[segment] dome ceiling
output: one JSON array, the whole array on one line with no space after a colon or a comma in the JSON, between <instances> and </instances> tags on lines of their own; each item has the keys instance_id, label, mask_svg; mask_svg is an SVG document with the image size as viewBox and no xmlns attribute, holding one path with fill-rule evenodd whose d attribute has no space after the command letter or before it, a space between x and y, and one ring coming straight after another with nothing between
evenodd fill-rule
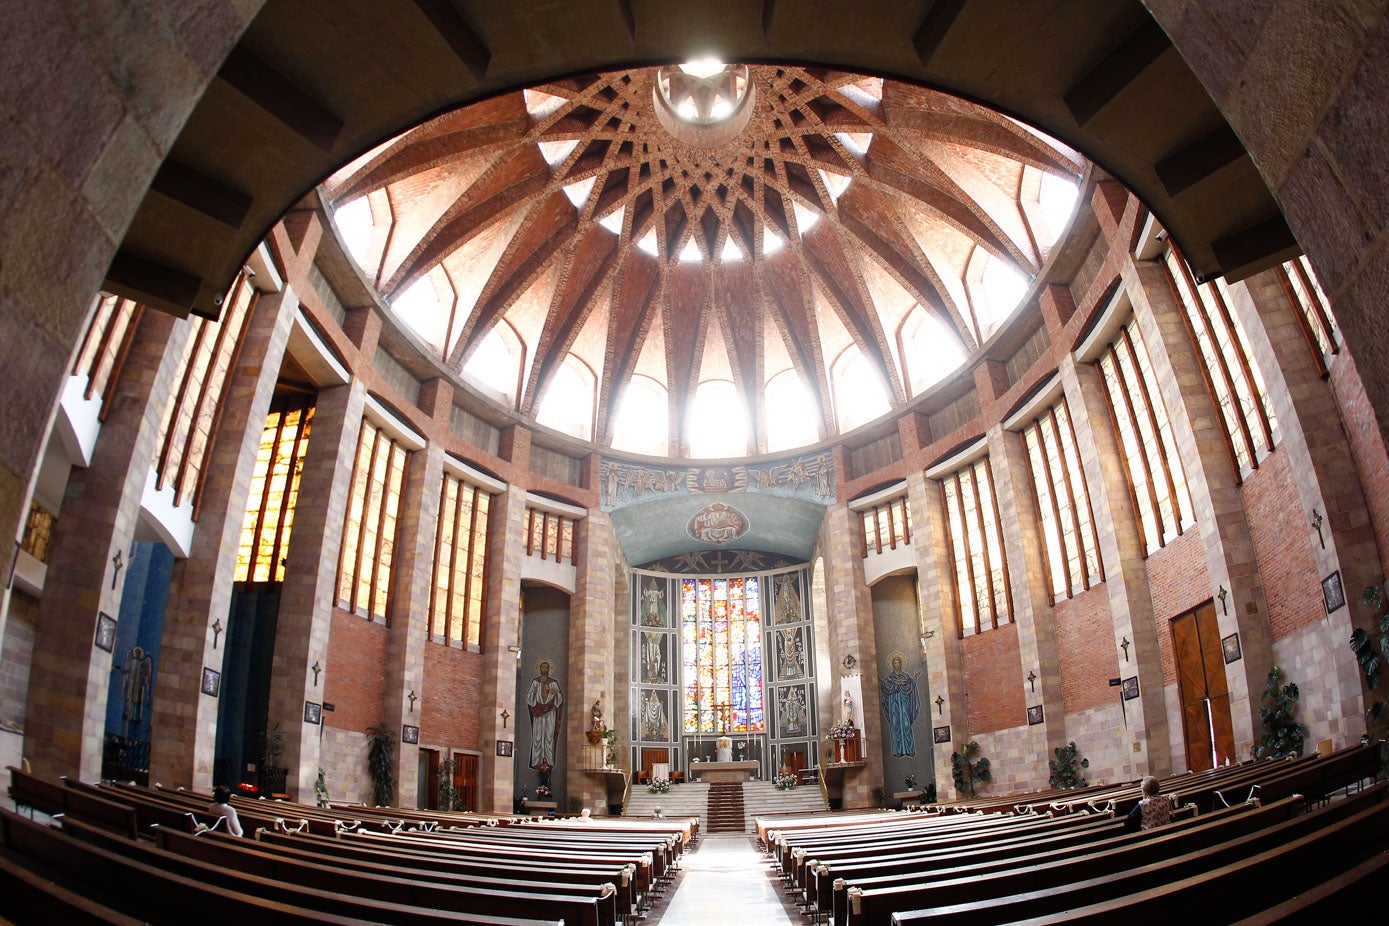
<instances>
[{"instance_id":1,"label":"dome ceiling","mask_svg":"<svg viewBox=\"0 0 1389 926\"><path fill-rule=\"evenodd\" d=\"M701 455L686 431L700 383L719 382L722 413L748 422L745 452L738 441L729 455L782 450L824 439L908 401L981 343L1010 308L987 285L992 274L1031 280L1066 218L1046 209L1047 184L1071 190L1085 163L1077 153L998 113L913 85L824 70L752 65L713 76L650 68L583 77L498 96L439 117L380 146L339 171L323 187L354 257L395 311L453 368L482 381L522 412L599 444L674 456ZM648 397L644 434L625 433L621 411L635 377ZM776 383L803 383L801 427L788 430ZM546 412L556 395L578 410L576 421Z\"/></svg>"}]
</instances>

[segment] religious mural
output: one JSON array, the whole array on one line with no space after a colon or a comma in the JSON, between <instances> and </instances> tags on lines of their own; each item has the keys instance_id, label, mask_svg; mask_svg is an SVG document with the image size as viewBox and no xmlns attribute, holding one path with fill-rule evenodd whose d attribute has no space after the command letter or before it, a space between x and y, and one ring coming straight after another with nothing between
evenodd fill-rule
<instances>
[{"instance_id":1,"label":"religious mural","mask_svg":"<svg viewBox=\"0 0 1389 926\"><path fill-rule=\"evenodd\" d=\"M828 453L763 463L666 469L622 460L604 459L601 465L601 509L611 511L657 497L747 492L769 494L824 504L832 503L836 492L833 460Z\"/></svg>"},{"instance_id":2,"label":"religious mural","mask_svg":"<svg viewBox=\"0 0 1389 926\"><path fill-rule=\"evenodd\" d=\"M650 562L639 567L649 571L698 575L759 572L781 569L801 564L803 559L782 554L750 550L719 550L715 551L682 553Z\"/></svg>"},{"instance_id":3,"label":"religious mural","mask_svg":"<svg viewBox=\"0 0 1389 926\"><path fill-rule=\"evenodd\" d=\"M641 625L649 627L669 627L666 581L658 578L647 577L642 579L639 595L641 603Z\"/></svg>"},{"instance_id":4,"label":"religious mural","mask_svg":"<svg viewBox=\"0 0 1389 926\"><path fill-rule=\"evenodd\" d=\"M640 679L643 684L665 684L670 682L669 673L669 655L668 651L670 635L665 633L644 631L641 634L640 652L641 656L640 671Z\"/></svg>"},{"instance_id":5,"label":"religious mural","mask_svg":"<svg viewBox=\"0 0 1389 926\"><path fill-rule=\"evenodd\" d=\"M564 702L564 696L559 682L550 675L553 663L548 659L541 659L537 665L537 675L533 677L529 687L526 700L531 719L531 739L529 767L547 770L553 768L556 762L556 751L562 719L560 709Z\"/></svg>"},{"instance_id":6,"label":"religious mural","mask_svg":"<svg viewBox=\"0 0 1389 926\"><path fill-rule=\"evenodd\" d=\"M782 681L800 679L806 677L805 649L804 638L805 628L801 627L780 628L776 634L777 666L777 679Z\"/></svg>"},{"instance_id":7,"label":"religious mural","mask_svg":"<svg viewBox=\"0 0 1389 926\"><path fill-rule=\"evenodd\" d=\"M881 705L886 716L886 731L890 740L894 757L909 757L916 755L913 726L920 713L920 701L918 691L919 670L914 676L904 672L905 656L899 651L894 651L889 656L890 671L883 676L880 682Z\"/></svg>"},{"instance_id":8,"label":"religious mural","mask_svg":"<svg viewBox=\"0 0 1389 926\"><path fill-rule=\"evenodd\" d=\"M749 522L745 514L732 506L721 502L716 502L703 508L692 517L687 526L687 533L694 540L705 543L722 544L734 541L746 534L749 527Z\"/></svg>"},{"instance_id":9,"label":"religious mural","mask_svg":"<svg viewBox=\"0 0 1389 926\"><path fill-rule=\"evenodd\" d=\"M644 691L640 701L639 718L640 725L639 738L647 742L667 742L671 739L669 716L669 692L665 690L649 689Z\"/></svg>"},{"instance_id":10,"label":"religious mural","mask_svg":"<svg viewBox=\"0 0 1389 926\"><path fill-rule=\"evenodd\" d=\"M774 623L779 624L797 623L802 619L802 608L800 590L800 572L792 572L777 576L774 582Z\"/></svg>"},{"instance_id":11,"label":"religious mural","mask_svg":"<svg viewBox=\"0 0 1389 926\"><path fill-rule=\"evenodd\" d=\"M809 732L809 699L804 685L777 688L776 710L777 714L778 736L782 738L806 736Z\"/></svg>"}]
</instances>

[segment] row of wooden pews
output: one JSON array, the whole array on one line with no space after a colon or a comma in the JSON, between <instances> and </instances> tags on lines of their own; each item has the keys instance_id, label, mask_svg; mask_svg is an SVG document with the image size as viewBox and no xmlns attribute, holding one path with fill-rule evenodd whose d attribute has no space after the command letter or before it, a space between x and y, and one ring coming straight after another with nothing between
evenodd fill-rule
<instances>
[{"instance_id":1,"label":"row of wooden pews","mask_svg":"<svg viewBox=\"0 0 1389 926\"><path fill-rule=\"evenodd\" d=\"M957 922L1065 921L1077 909L1096 919L1109 907L1121 907L1143 921L1172 915L1167 895L1180 891L1202 903L1223 904L1220 920L1257 917L1295 899L1300 889L1321 891L1307 909L1330 909L1354 894L1355 886L1385 870L1382 853L1389 849L1389 806L1384 785L1350 795L1349 789L1375 777L1379 754L1374 747L1356 747L1328 755L1288 761L1265 761L1169 779L1162 791L1179 793L1182 809L1174 824L1148 833L1125 833L1121 817L1136 800L1136 783L1079 794L1029 795L1026 801L996 802L992 808L758 821L758 831L799 903L816 919L839 924L869 924L944 919ZM1242 908L1224 897L1234 886L1264 884L1242 896L1261 899ZM1346 788L1346 798L1328 802L1330 794ZM1145 878L1134 872L1162 872Z\"/></svg>"},{"instance_id":2,"label":"row of wooden pews","mask_svg":"<svg viewBox=\"0 0 1389 926\"><path fill-rule=\"evenodd\" d=\"M55 816L52 826L0 810L0 881L24 901L16 914L0 913L14 922L114 922L186 923L195 919L212 923L477 923L481 924L566 923L575 926L611 926L637 918L668 883L696 830L688 821L518 821L460 815L433 816L389 810L344 821L316 808L278 802L234 801L249 839L205 829L217 819L207 812L208 795L131 786L43 780L11 768L11 797L20 806Z\"/></svg>"}]
</instances>

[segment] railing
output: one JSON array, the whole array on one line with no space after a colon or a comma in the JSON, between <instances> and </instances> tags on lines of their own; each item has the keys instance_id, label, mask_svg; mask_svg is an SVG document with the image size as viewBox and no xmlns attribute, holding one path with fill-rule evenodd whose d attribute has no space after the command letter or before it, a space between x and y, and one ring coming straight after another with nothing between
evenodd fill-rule
<instances>
[{"instance_id":1,"label":"railing","mask_svg":"<svg viewBox=\"0 0 1389 926\"><path fill-rule=\"evenodd\" d=\"M119 781L133 781L143 786L148 786L151 742L108 733L104 738L101 775L103 779Z\"/></svg>"}]
</instances>

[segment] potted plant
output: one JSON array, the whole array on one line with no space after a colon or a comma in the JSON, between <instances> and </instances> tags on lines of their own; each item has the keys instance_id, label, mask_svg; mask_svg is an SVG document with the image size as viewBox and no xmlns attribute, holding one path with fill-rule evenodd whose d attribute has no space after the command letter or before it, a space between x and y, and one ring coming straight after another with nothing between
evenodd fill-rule
<instances>
[{"instance_id":1,"label":"potted plant","mask_svg":"<svg viewBox=\"0 0 1389 926\"><path fill-rule=\"evenodd\" d=\"M265 797L285 792L288 770L279 764L284 750L285 736L278 722L266 726L260 734L261 754L258 766L258 782L261 795Z\"/></svg>"},{"instance_id":2,"label":"potted plant","mask_svg":"<svg viewBox=\"0 0 1389 926\"><path fill-rule=\"evenodd\" d=\"M439 763L439 774L438 797L439 809L447 811L461 810L453 778L455 765L452 759L447 759Z\"/></svg>"},{"instance_id":3,"label":"potted plant","mask_svg":"<svg viewBox=\"0 0 1389 926\"><path fill-rule=\"evenodd\" d=\"M1371 608L1371 618L1377 618L1378 639L1363 629L1357 627L1352 633L1350 644L1364 676L1367 688L1372 692L1380 693L1384 664L1389 661L1389 609L1386 605L1386 597L1379 586L1369 586L1362 595L1362 603ZM1371 702L1366 711L1366 732L1362 738L1362 743L1380 742L1389 736L1389 703L1382 699ZM1389 771L1389 761L1385 761L1384 771Z\"/></svg>"},{"instance_id":4,"label":"potted plant","mask_svg":"<svg viewBox=\"0 0 1389 926\"><path fill-rule=\"evenodd\" d=\"M653 778L648 787L649 793L656 794L664 794L669 792L671 785L669 778Z\"/></svg>"},{"instance_id":5,"label":"potted plant","mask_svg":"<svg viewBox=\"0 0 1389 926\"><path fill-rule=\"evenodd\" d=\"M985 758L974 759L981 749L977 741L971 740L952 753L951 760L953 780L958 792L971 798L976 796L975 783L987 783L991 778L991 770L989 760Z\"/></svg>"},{"instance_id":6,"label":"potted plant","mask_svg":"<svg viewBox=\"0 0 1389 926\"><path fill-rule=\"evenodd\" d=\"M605 759L606 767L612 767L616 764L617 758L617 744L616 746L617 733L616 729L604 727L601 733L601 739L606 742Z\"/></svg>"},{"instance_id":7,"label":"potted plant","mask_svg":"<svg viewBox=\"0 0 1389 926\"><path fill-rule=\"evenodd\" d=\"M774 785L777 790L789 790L795 788L798 783L798 776L793 773L783 773L774 777L773 781Z\"/></svg>"},{"instance_id":8,"label":"potted plant","mask_svg":"<svg viewBox=\"0 0 1389 926\"><path fill-rule=\"evenodd\" d=\"M1265 732L1254 752L1257 758L1269 757L1284 758L1297 757L1303 754L1306 728L1292 719L1299 696L1299 690L1296 684L1281 685L1285 671L1276 663L1270 670L1260 712Z\"/></svg>"},{"instance_id":9,"label":"potted plant","mask_svg":"<svg viewBox=\"0 0 1389 926\"><path fill-rule=\"evenodd\" d=\"M368 752L368 769L372 784L372 803L377 806L390 806L395 786L394 765L395 732L383 720L376 726L366 729L370 738Z\"/></svg>"},{"instance_id":10,"label":"potted plant","mask_svg":"<svg viewBox=\"0 0 1389 926\"><path fill-rule=\"evenodd\" d=\"M1088 758L1078 758L1078 748L1073 740L1065 746L1054 748L1055 759L1049 762L1051 773L1049 781L1052 787L1060 789L1075 789L1085 787L1087 783L1080 771L1089 766Z\"/></svg>"}]
</instances>

